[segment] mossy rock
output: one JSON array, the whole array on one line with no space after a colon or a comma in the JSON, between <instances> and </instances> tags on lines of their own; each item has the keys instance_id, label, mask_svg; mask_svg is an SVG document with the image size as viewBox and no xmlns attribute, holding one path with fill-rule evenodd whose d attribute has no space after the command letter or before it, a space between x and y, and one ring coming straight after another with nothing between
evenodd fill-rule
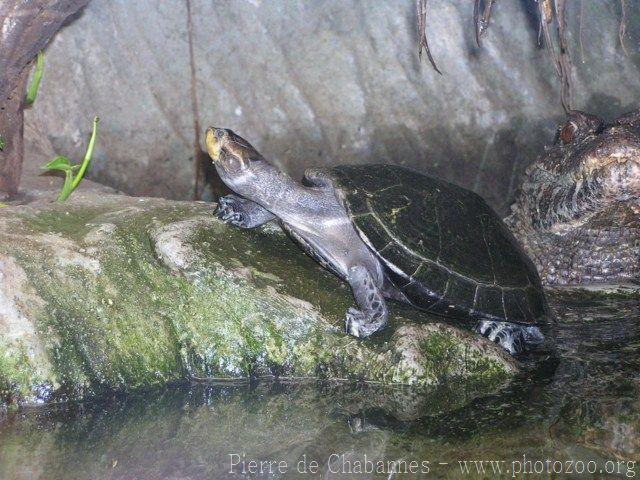
<instances>
[{"instance_id":1,"label":"mossy rock","mask_svg":"<svg viewBox=\"0 0 640 480\"><path fill-rule=\"evenodd\" d=\"M105 194L80 193L65 205L41 201L0 209L0 400L5 403L36 402L51 398L72 398L105 390L124 390L197 378L241 378L267 376L335 378L406 384L433 385L455 380L484 392L494 390L518 372L517 364L499 348L477 336L410 309L393 306L391 326L382 333L364 341L346 335L343 330L344 314L353 301L349 287L313 262L273 224L250 232L227 226L213 217L215 205L195 202L179 202Z\"/></svg>"}]
</instances>

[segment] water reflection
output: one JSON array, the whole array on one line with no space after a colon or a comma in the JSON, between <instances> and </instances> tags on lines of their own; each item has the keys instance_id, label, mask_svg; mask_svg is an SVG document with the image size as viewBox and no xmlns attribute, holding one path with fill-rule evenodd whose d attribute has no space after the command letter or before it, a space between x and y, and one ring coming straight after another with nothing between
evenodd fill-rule
<instances>
[{"instance_id":1,"label":"water reflection","mask_svg":"<svg viewBox=\"0 0 640 480\"><path fill-rule=\"evenodd\" d=\"M480 477L493 477L499 468L503 475L542 468L545 476L564 476L570 468L596 475L633 478L640 451L640 299L624 298L605 300L594 296L563 293L552 297L561 321L557 329L559 358L551 358L493 395L480 397L464 385L453 384L434 390L339 384L317 384L229 386L196 385L189 388L176 388L59 409L37 410L15 416L0 425L0 479L175 479L262 478L382 478L459 477L465 468L478 479L478 469L486 470Z\"/></svg>"}]
</instances>

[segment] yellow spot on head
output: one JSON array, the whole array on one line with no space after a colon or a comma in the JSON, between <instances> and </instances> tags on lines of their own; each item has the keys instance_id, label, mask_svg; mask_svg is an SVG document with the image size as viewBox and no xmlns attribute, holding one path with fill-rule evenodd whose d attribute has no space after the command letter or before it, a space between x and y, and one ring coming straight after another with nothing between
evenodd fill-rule
<instances>
[{"instance_id":1,"label":"yellow spot on head","mask_svg":"<svg viewBox=\"0 0 640 480\"><path fill-rule=\"evenodd\" d=\"M213 160L216 161L220 158L221 146L219 141L215 136L213 128L209 128L206 132L205 141L206 148L208 153Z\"/></svg>"}]
</instances>

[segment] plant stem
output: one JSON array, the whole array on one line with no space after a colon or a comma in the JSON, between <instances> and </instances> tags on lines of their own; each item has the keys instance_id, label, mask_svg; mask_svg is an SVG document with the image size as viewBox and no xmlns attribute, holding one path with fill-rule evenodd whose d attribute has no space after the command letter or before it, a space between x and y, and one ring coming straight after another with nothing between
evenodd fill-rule
<instances>
[{"instance_id":1,"label":"plant stem","mask_svg":"<svg viewBox=\"0 0 640 480\"><path fill-rule=\"evenodd\" d=\"M26 97L26 104L31 105L35 102L41 81L43 75L44 67L44 55L42 51L37 54L36 65L34 75L28 89Z\"/></svg>"},{"instance_id":2,"label":"plant stem","mask_svg":"<svg viewBox=\"0 0 640 480\"><path fill-rule=\"evenodd\" d=\"M71 170L65 170L65 182L63 188L58 197L58 202L63 202L69 198L69 197L78 186L82 180L87 169L91 161L95 144L98 129L99 117L94 117L92 132L85 156L78 172L77 175L74 176Z\"/></svg>"},{"instance_id":3,"label":"plant stem","mask_svg":"<svg viewBox=\"0 0 640 480\"><path fill-rule=\"evenodd\" d=\"M72 191L78 186L82 179L91 161L92 157L98 129L99 117L94 117L92 133L86 153L80 168L73 182L72 187Z\"/></svg>"}]
</instances>

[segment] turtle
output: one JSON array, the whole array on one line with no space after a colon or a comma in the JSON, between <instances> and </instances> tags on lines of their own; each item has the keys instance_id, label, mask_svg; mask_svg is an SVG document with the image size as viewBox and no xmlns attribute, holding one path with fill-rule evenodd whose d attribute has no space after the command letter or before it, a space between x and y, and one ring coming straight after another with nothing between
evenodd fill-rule
<instances>
[{"instance_id":1,"label":"turtle","mask_svg":"<svg viewBox=\"0 0 640 480\"><path fill-rule=\"evenodd\" d=\"M479 195L441 179L416 172L408 168L391 164L347 165L307 169L300 184L270 163L249 142L229 129L211 127L206 130L205 145L222 180L234 193L219 198L217 216L225 222L241 228L254 228L274 220L316 261L349 284L357 306L346 311L345 330L352 335L363 339L384 328L389 320L388 299L405 303L423 311L445 316L463 315L474 320L475 330L514 355L545 340L539 326L546 323L549 311L539 277L533 265L501 219Z\"/></svg>"}]
</instances>

